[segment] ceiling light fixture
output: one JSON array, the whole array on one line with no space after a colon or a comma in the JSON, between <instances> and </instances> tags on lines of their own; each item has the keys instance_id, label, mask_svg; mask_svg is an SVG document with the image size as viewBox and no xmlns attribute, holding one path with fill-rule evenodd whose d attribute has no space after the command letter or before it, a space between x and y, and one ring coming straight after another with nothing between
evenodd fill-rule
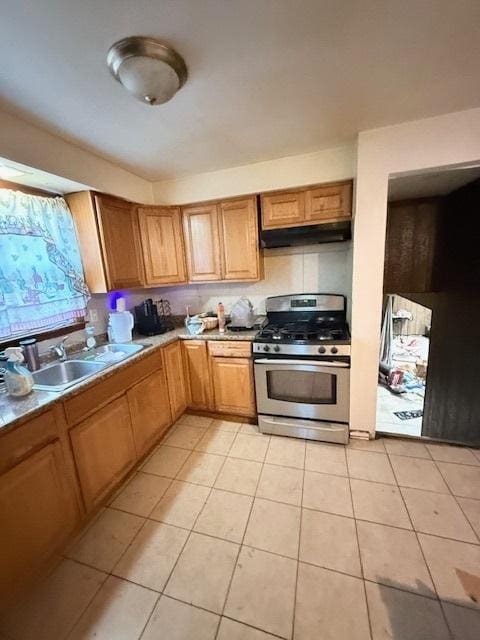
<instances>
[{"instance_id":1,"label":"ceiling light fixture","mask_svg":"<svg viewBox=\"0 0 480 640\"><path fill-rule=\"evenodd\" d=\"M174 50L167 45L155 39L138 36L124 38L113 44L107 54L107 64L113 76L131 93L138 99L147 104L152 105L162 104L170 100L185 83L187 78L187 69L183 58Z\"/></svg>"}]
</instances>

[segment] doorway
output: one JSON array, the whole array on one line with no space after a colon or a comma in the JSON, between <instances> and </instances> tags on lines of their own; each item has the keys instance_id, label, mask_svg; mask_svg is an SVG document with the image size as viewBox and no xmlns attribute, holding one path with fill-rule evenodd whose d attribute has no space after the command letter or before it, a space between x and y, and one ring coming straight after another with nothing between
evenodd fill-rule
<instances>
[{"instance_id":1,"label":"doorway","mask_svg":"<svg viewBox=\"0 0 480 640\"><path fill-rule=\"evenodd\" d=\"M382 346L379 362L379 378L376 431L384 433L412 437L422 437L456 443L480 446L480 431L478 420L480 413L480 375L477 362L480 351L480 264L478 248L480 244L480 166L466 169L445 170L390 179L385 253L384 288L384 309L382 329Z\"/></svg>"},{"instance_id":2,"label":"doorway","mask_svg":"<svg viewBox=\"0 0 480 640\"><path fill-rule=\"evenodd\" d=\"M388 366L385 360L380 363L377 408L377 430L383 433L387 433L417 437L421 436L424 404L432 312L429 308L400 295L392 294L385 297L383 324L390 323L390 332L383 331L382 336L388 337L389 343Z\"/></svg>"}]
</instances>

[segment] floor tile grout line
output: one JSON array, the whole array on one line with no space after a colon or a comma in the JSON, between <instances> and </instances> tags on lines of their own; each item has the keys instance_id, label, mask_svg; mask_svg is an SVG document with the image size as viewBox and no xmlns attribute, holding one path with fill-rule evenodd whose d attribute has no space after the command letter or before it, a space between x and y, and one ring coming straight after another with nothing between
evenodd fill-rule
<instances>
[{"instance_id":1,"label":"floor tile grout line","mask_svg":"<svg viewBox=\"0 0 480 640\"><path fill-rule=\"evenodd\" d=\"M448 487L455 502L459 508L464 517L470 526L471 530L480 544L480 536L474 528L467 515L459 502L458 498L464 496L457 496L451 489L446 478L442 472L441 468L438 466L437 461L433 461L438 471L445 483Z\"/></svg>"},{"instance_id":2,"label":"floor tile grout line","mask_svg":"<svg viewBox=\"0 0 480 640\"><path fill-rule=\"evenodd\" d=\"M137 640L141 640L150 621L158 604L160 600L163 596L162 593L158 593L158 596L155 601L151 611L146 620L139 635L137 636Z\"/></svg>"},{"instance_id":3,"label":"floor tile grout line","mask_svg":"<svg viewBox=\"0 0 480 640\"><path fill-rule=\"evenodd\" d=\"M370 609L367 593L365 579L365 572L364 572L362 556L358 532L357 520L355 516L355 509L352 490L348 456L345 450L345 460L348 476L348 483L353 516L355 531L360 567L363 590L367 615L370 638L373 639L373 632Z\"/></svg>"},{"instance_id":4,"label":"floor tile grout line","mask_svg":"<svg viewBox=\"0 0 480 640\"><path fill-rule=\"evenodd\" d=\"M376 524L402 530L413 530L440 538L468 544L478 545L480 542L473 541L468 541L453 537L425 531L419 529L403 527L393 524L378 521L360 517L357 515L351 516L346 514L342 514L317 508L289 502L285 502L274 498L261 496L255 494L253 498L260 498L269 501L288 506L294 506L313 511L335 515L342 517L353 518L357 520L373 524ZM237 492L229 489L197 483L185 480L179 480L175 478L170 478L166 476L158 476L155 474L149 474L169 480L169 485L164 492L148 515L144 515L123 509L110 503L105 509L108 508L130 514L135 516L149 519L158 522L163 522L151 517L151 515L174 481L181 482L188 484L219 490L236 495L240 495L252 497L251 494ZM424 491L428 493L435 493L442 496L452 495L424 489L420 489L417 487L406 487L402 485L397 487L401 491L404 489L411 489L419 491ZM348 478L348 476L338 476L334 474L330 474L314 471L313 472L307 469L302 470L297 468L289 467L290 469L302 472L304 477L306 470L310 473L321 473L321 475L327 475L337 477ZM359 480L363 482L367 482L373 484L379 484L383 486L392 487L395 485L356 478L350 478L353 480ZM262 467L260 475L260 480L265 465L269 466L269 463L260 463ZM459 505L459 507L467 520L468 523L471 527L471 523ZM280 468L284 468L282 465L270 465ZM165 522L165 524L169 524L172 526L179 526L177 525L171 525L171 523ZM246 460L247 462L251 462L251 460ZM409 520L411 523L411 519L409 515ZM258 483L257 487L256 491L258 491ZM303 491L302 493L302 500L303 498ZM127 485L130 484L130 480ZM457 498L454 495L452 497Z\"/></svg>"},{"instance_id":5,"label":"floor tile grout line","mask_svg":"<svg viewBox=\"0 0 480 640\"><path fill-rule=\"evenodd\" d=\"M267 497L257 495L243 494L229 490L213 486L200 485L182 481L186 484L193 484L193 486L200 486L217 491L228 493L236 496L240 496L267 501L290 507L296 507L300 509L348 519L403 531L417 531L418 533L428 535L445 540L476 546L480 546L480 543L463 540L418 529L404 527L397 525L376 520L372 520L354 515L354 516L318 508L283 502ZM111 506L107 509L110 509L145 519L151 522L160 523L180 529L188 531L191 529L170 522L154 518L151 514L147 516L140 516L137 514L115 507ZM230 542L235 542L235 541L208 533L198 532L213 538ZM69 556L61 556L69 559ZM282 556L286 558L292 556ZM438 494L442 496L447 494ZM161 501L164 496L158 500ZM281 556L284 554L276 554Z\"/></svg>"},{"instance_id":6,"label":"floor tile grout line","mask_svg":"<svg viewBox=\"0 0 480 640\"><path fill-rule=\"evenodd\" d=\"M262 465L257 480L255 488L255 492L251 503L249 512L244 529L243 535L239 546L232 573L230 577L222 609L220 620L221 623L221 617L223 617L229 596L231 587L236 570L241 551L244 546L244 541L250 520L251 515L255 502L256 494L265 463L265 460L271 440L269 438L269 441L263 457ZM217 640L218 635L220 628L220 623L219 624L213 640ZM230 448L229 453L237 438L235 437Z\"/></svg>"},{"instance_id":7,"label":"floor tile grout line","mask_svg":"<svg viewBox=\"0 0 480 640\"><path fill-rule=\"evenodd\" d=\"M165 592L181 557L186 547L194 532L194 528L202 513L214 489L214 485L226 462L228 456L224 456L224 459L216 474L209 492L204 502L202 507L199 511L193 522L190 530L173 566L165 582L161 593L169 597ZM217 635L220 624L220 618L219 620L216 633ZM203 534L197 533L197 535L205 535ZM235 437L231 444L232 447Z\"/></svg>"},{"instance_id":8,"label":"floor tile grout line","mask_svg":"<svg viewBox=\"0 0 480 640\"><path fill-rule=\"evenodd\" d=\"M130 542L122 553L109 572L105 572L106 574L105 580L103 581L101 586L95 594L90 601L88 605L82 612L77 621L75 627L86 612L101 589L110 576L135 584L144 588L149 588L124 578L117 576L113 573L121 560L125 555L146 525L148 522L155 521L148 517L143 517L144 521ZM202 509L197 516L194 523L193 522L192 528L187 536L178 556L176 561L167 579L164 584L164 589L165 589L171 576L186 545L191 536L192 531L195 524L203 508ZM140 635L138 636L138 640L141 638L162 594L156 591L157 590L149 589L154 592L159 594L145 624ZM162 499L168 489L173 483L174 479L170 479L169 485L149 514L150 515L152 514L158 504ZM215 480L218 476L225 463L226 458L225 456L222 466L220 467ZM213 488L212 486L206 499L205 504L209 497ZM130 477L125 485L125 489L131 481ZM74 628L73 626L69 633L70 636L74 629ZM190 454L186 459L184 465L190 457ZM104 511L108 508L113 508L109 506L106 507ZM86 566L91 566L84 563L82 563ZM79 541L83 538L84 533ZM115 508L112 509L116 510Z\"/></svg>"},{"instance_id":9,"label":"floor tile grout line","mask_svg":"<svg viewBox=\"0 0 480 640\"><path fill-rule=\"evenodd\" d=\"M417 531L413 528L413 530L418 547L419 548L432 585L438 601L440 605L440 610L441 610L443 619L447 630L453 639L453 633L448 622L444 609L441 604L441 602L436 585L421 542ZM402 491L400 489L400 494L405 508L407 512L408 516L413 527L413 521L409 512L407 504L403 495ZM393 470L394 475L398 483L393 465L391 465Z\"/></svg>"},{"instance_id":10,"label":"floor tile grout line","mask_svg":"<svg viewBox=\"0 0 480 640\"><path fill-rule=\"evenodd\" d=\"M125 551L115 565L113 569L109 572L104 572L94 567L93 568L98 571L101 571L106 574L106 576L101 585L92 598L80 614L77 620L74 624L69 632L69 636L76 625L85 612L89 607L91 603L98 593L110 575L114 575L113 572L118 563L123 556L143 529L145 526L147 521L152 521L159 522L150 518L151 513L153 512L157 505L161 500L165 494L168 489L176 478L170 478L163 476L159 477L164 477L169 480L169 484L162 495L157 502L150 512L148 516L138 516L138 514L131 514L144 519L144 521L136 534L130 543L125 550ZM193 528L204 509L207 502L214 489L214 485L229 456L229 453L225 454L227 455L217 454L224 458L223 462L217 473L215 478L214 483L210 488L209 493L201 510L197 516L194 523L192 527L189 531L189 535L188 535L184 545L177 559L177 562L187 543L190 538L192 531L193 533ZM249 545L244 545L243 540L245 536L252 509L256 498L256 494L258 490L258 487L260 480L265 464L272 464L265 462L270 445L270 441L265 452L263 463L262 461L262 466L257 481L255 491L255 496L248 496L253 498L252 500L252 504L245 528L243 537L242 542L239 546L239 551L237 555L237 563L238 559L238 556L241 550L242 546L251 546ZM84 537L90 528L103 513L105 512L106 508L111 508L116 510L123 511L120 509L116 509L113 507L111 507L111 503L98 514L96 518L93 518L89 526L85 530L79 538L78 542ZM305 474L305 468L303 468L302 471L303 480L302 485L302 503L301 507L303 508L303 490ZM135 475L132 475L125 484L125 488L131 483ZM72 561L90 567L90 565L78 561L71 558L68 558ZM234 442L239 432L238 431L232 441L231 445L232 447ZM169 577L165 583L165 587L167 585L172 573L174 569L172 571L169 576ZM291 559L291 557L287 556L282 556L282 554L273 554L277 555ZM141 467L140 467L134 471L134 474L139 471L141 471ZM284 467L286 465L276 465L273 462L273 466ZM158 601L158 597L157 600L152 610L152 614L155 608ZM272 500L268 498L264 498L273 502L279 502L281 501ZM298 575L298 563L299 559L297 556L297 577ZM266 550L260 550L269 553L273 553L273 552ZM444 537L433 534L434 537L438 537L442 538ZM195 483L190 483L187 481L181 481L190 484L197 484ZM164 523L170 526L176 526L169 523ZM304 459L305 461L306 450L305 448L304 453ZM224 605L223 609L225 608L226 602L228 595L228 593ZM299 533L299 546L300 544L300 539L301 533ZM233 575L235 571L235 568L232 574L231 579L233 579ZM324 567L328 570L336 571L326 567ZM149 588L142 585L138 585L144 588ZM217 539L223 540L225 539L220 537ZM159 444L156 449L163 445ZM185 461L189 460L190 454ZM323 474L326 475L337 475L335 474ZM143 461L142 466L144 465L146 461ZM475 466L473 465L462 465L465 466ZM229 493L238 493L233 491L232 491ZM456 541L455 539L449 538L445 539L450 539ZM349 486L350 484L350 474L349 477ZM407 512L410 518L410 516L407 508ZM157 593L159 593L155 590L151 590ZM437 600L440 600L437 594ZM293 467L291 468L298 469L297 467ZM156 474L150 474L152 475L159 476ZM376 481L370 481L372 482L375 484ZM122 492L120 490L117 495ZM454 499L456 500L456 496L454 495ZM353 498L352 500L352 508L353 506ZM400 529L402 527L394 527ZM404 456L407 457L414 457L412 456ZM284 504L291 504L289 503L281 503ZM387 526L394 526L392 525L384 525ZM318 566L313 564L312 564L312 566ZM153 455L156 450L151 454ZM384 484L382 483L376 483L377 484ZM246 495L244 494L237 494L240 495ZM132 581L133 584L139 584L135 583ZM194 450L190 450L191 453ZM217 455L216 453L211 455ZM126 511L125 513L131 513ZM182 528L181 526L176 528ZM215 537L214 535L209 537ZM463 540L458 542L464 542ZM464 608L470 608L469 606ZM433 492L436 493L441 493L439 492ZM350 574L344 574L347 575L352 575ZM432 579L432 584L434 584L433 581ZM248 435L247 433L243 435ZM434 460L435 463L438 462ZM434 465L438 468L436 464ZM444 493L440 495L445 495ZM311 510L316 510L315 508ZM325 513L330 513L329 511ZM348 517L347 515L343 517ZM358 519L354 517L355 520ZM431 533L427 535L432 535ZM474 544L473 542L469 544ZM308 562L304 564L309 564ZM428 568L428 563L426 567ZM342 573L341 571L337 573ZM124 580L124 578L119 578ZM461 604L457 606L462 606ZM230 491L224 490L228 492ZM308 509L310 508L304 507ZM424 557L425 563L426 561ZM151 613L149 617L150 619ZM350 489L351 492L351 486ZM418 535L417 538L418 541ZM423 548L422 551L423 554ZM362 571L363 574L363 568ZM206 452L209 453L211 452ZM149 472L144 472L147 473ZM204 485L199 485L202 486ZM462 512L463 514L463 509ZM204 534L207 535L209 534ZM358 544L358 539L357 542ZM256 547L251 547L254 548ZM231 585L231 580L230 583ZM218 634L218 629L217 632ZM142 633L143 635L143 630ZM443 474L442 475L443 478Z\"/></svg>"},{"instance_id":11,"label":"floor tile grout line","mask_svg":"<svg viewBox=\"0 0 480 640\"><path fill-rule=\"evenodd\" d=\"M104 572L98 569L95 570L100 571L105 574L105 576L98 588L91 597L86 605L76 619L64 637L67 640L71 637L73 633L83 617L94 601L102 589L105 585L110 575L108 572ZM85 563L79 562L75 560L69 559L72 561L83 566L96 569Z\"/></svg>"},{"instance_id":12,"label":"floor tile grout line","mask_svg":"<svg viewBox=\"0 0 480 640\"><path fill-rule=\"evenodd\" d=\"M456 496L448 494L436 494L438 495L453 498L455 503L459 508L462 514L470 528L476 539L475 541L466 540L450 536L440 534L436 532L434 533L420 529L414 527L413 530L419 533L432 536L443 539L461 543L465 544L469 544L477 546L480 546L480 539L460 505L456 499L455 500ZM412 489L411 487L399 487L401 493L405 503L406 504L402 489ZM419 491L423 491L420 489L413 489ZM413 519L412 522L413 525Z\"/></svg>"},{"instance_id":13,"label":"floor tile grout line","mask_svg":"<svg viewBox=\"0 0 480 640\"><path fill-rule=\"evenodd\" d=\"M300 513L300 521L298 539L298 541L296 571L296 575L294 593L293 614L291 638L295 638L295 628L296 614L297 600L298 586L300 563L300 556L302 535L303 515L303 501L305 478L307 450L307 444L304 440L304 454L302 478Z\"/></svg>"},{"instance_id":14,"label":"floor tile grout line","mask_svg":"<svg viewBox=\"0 0 480 640\"><path fill-rule=\"evenodd\" d=\"M443 599L436 595L430 595L392 585L369 578L365 578L330 567L313 563L305 560L299 560L299 563L324 570L328 572L338 574L358 580L362 580L370 584L383 586L404 593L412 594L432 601L439 601L454 605L469 610L478 611L478 608L467 605L454 600ZM110 576L152 592L178 601L196 608L218 615L224 615L196 604L182 600L179 597L164 593L164 590L159 591L128 578L124 578L116 575L107 573L105 580ZM242 543L241 547L248 548L289 560L294 560L294 558L248 545ZM82 561L72 560L75 563L90 568L94 568ZM230 618L248 626L254 626L237 619ZM216 539L225 540L206 534L199 534ZM105 573L104 571L96 569L98 572Z\"/></svg>"}]
</instances>

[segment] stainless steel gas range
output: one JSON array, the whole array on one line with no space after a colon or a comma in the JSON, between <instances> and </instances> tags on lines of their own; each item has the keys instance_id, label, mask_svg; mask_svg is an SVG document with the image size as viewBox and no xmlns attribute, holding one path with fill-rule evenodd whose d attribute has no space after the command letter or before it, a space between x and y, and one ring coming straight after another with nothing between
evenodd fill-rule
<instances>
[{"instance_id":1,"label":"stainless steel gas range","mask_svg":"<svg viewBox=\"0 0 480 640\"><path fill-rule=\"evenodd\" d=\"M350 379L350 337L346 316L346 299L343 295L315 293L271 297L266 300L267 325L256 335L253 344L256 395L260 431L265 433L341 443L348 442Z\"/></svg>"}]
</instances>

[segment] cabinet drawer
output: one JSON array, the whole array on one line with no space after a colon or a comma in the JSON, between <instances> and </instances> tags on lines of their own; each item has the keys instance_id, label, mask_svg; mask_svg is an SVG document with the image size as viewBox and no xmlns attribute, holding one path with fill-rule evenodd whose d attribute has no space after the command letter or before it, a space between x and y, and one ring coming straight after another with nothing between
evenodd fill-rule
<instances>
[{"instance_id":1,"label":"cabinet drawer","mask_svg":"<svg viewBox=\"0 0 480 640\"><path fill-rule=\"evenodd\" d=\"M252 346L250 341L224 341L208 341L209 355L217 357L236 357L238 358L243 357L247 358L251 356Z\"/></svg>"},{"instance_id":2,"label":"cabinet drawer","mask_svg":"<svg viewBox=\"0 0 480 640\"><path fill-rule=\"evenodd\" d=\"M162 368L163 363L161 350L158 350L141 360L123 368L117 373L105 380L98 382L84 392L66 401L64 405L67 422L70 424L74 424L82 419L108 402L114 397L124 392L138 381L158 370Z\"/></svg>"},{"instance_id":3,"label":"cabinet drawer","mask_svg":"<svg viewBox=\"0 0 480 640\"><path fill-rule=\"evenodd\" d=\"M53 409L47 411L12 430L5 433L0 441L0 473L5 472L42 445L54 440L58 437L58 430Z\"/></svg>"}]
</instances>

